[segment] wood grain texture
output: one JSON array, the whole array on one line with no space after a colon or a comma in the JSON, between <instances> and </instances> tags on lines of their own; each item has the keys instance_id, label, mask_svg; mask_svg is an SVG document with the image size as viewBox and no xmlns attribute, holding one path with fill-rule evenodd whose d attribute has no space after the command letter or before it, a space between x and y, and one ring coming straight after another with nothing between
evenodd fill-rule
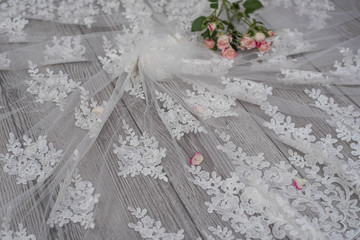
<instances>
[{"instance_id":1,"label":"wood grain texture","mask_svg":"<svg viewBox=\"0 0 360 240\"><path fill-rule=\"evenodd\" d=\"M40 239L120 239L112 235L115 229L123 233L121 240L141 239L140 235L128 227L128 223L137 221L126 208L130 206L148 209L148 214L156 220L160 220L168 231L173 232L184 229L186 239L194 239L204 236L203 232L210 226L230 227L229 223L222 221L219 214L209 213L204 203L211 200L207 193L187 180L188 176L183 166L188 164L189 158L197 151L203 152L206 160L201 166L208 171L216 171L221 177L228 177L234 166L230 163L221 160L226 158L215 149L208 149L209 143L220 142L220 139L210 139L204 134L188 134L179 141L173 139L158 115L154 107L125 93L106 123L94 145L79 164L83 179L92 181L97 192L101 194L100 201L95 207L96 227L92 230L85 230L78 224L68 224L61 228L55 227L40 237ZM112 145L123 132L120 125L123 118L140 135L149 128L149 135L155 135L161 146L167 146L167 157L161 162L169 178L168 183L140 175L135 177L118 177L118 159L114 153ZM238 101L236 111L244 114L239 118L232 117L216 119L210 129L214 130L214 126L226 129L232 129L231 135L234 142L250 155L256 155L261 152L267 152L266 159L271 162L287 161L288 147L275 141L267 134L254 116L265 119L269 119L257 105ZM5 146L10 132L20 136L26 133L35 139L42 130L41 126L33 127L50 113L51 105L48 112L39 112L17 111L11 117L1 121L1 131L0 146ZM0 105L9 105L15 109L21 109L31 104L35 109L36 103L23 101L31 97L25 92L10 92L12 83L21 81L27 77L26 71L15 75L3 70L0 74ZM57 35L79 35L94 32L103 32L119 29L113 28L97 28L90 30L85 27L30 20L29 31L34 35L52 32ZM52 65L51 69L56 72L62 70L74 79L87 80L103 70L99 61ZM38 208L28 216L25 210L31 208L37 199L29 199L24 208L23 215L19 215L14 221L26 220L24 224L34 235L41 227L39 220L48 214L48 207L53 205L53 199L48 199L43 208ZM0 173L0 204L7 203L33 186L15 185L15 177ZM311 101L303 92L304 86L297 90L275 89L273 94L282 99L290 99L306 104ZM323 137L326 133L336 134L332 128L319 119L312 121L315 136ZM360 19L354 19L339 26L339 33L347 34L351 32L360 33ZM336 100L343 107L354 103L359 109L360 95L343 96L339 90ZM95 97L100 100L107 100L114 90L115 82L100 91ZM31 46L31 44L0 44L0 52L8 51L20 47ZM300 115L292 119L298 126L304 126L309 122ZM169 84L166 88L179 90L186 88L185 84ZM67 131L74 131L70 128L57 138L59 142L64 141ZM345 0L335 2L338 7L346 9ZM240 234L235 234L239 238L245 238ZM13 99L18 99L15 103L9 102ZM50 130L48 136L54 138ZM301 169L296 169L302 174ZM314 71L318 70L313 66Z\"/></svg>"}]
</instances>

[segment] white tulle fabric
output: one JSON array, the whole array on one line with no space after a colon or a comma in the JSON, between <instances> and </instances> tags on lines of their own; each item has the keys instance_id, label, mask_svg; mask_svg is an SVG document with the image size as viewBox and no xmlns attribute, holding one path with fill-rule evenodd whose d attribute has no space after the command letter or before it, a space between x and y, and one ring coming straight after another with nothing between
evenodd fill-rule
<instances>
[{"instance_id":1,"label":"white tulle fabric","mask_svg":"<svg viewBox=\"0 0 360 240\"><path fill-rule=\"evenodd\" d=\"M10 0L0 4L0 31L2 44L24 43L20 47L0 53L0 67L5 80L0 83L0 118L2 141L0 155L2 191L0 211L2 220L1 239L170 239L174 240L187 239L360 239L360 112L358 104L345 105L333 99L358 95L360 80L360 36L357 32L338 33L339 26L360 16L357 1L348 1L348 7L339 9L330 0L308 1L263 0L264 8L256 15L277 32L271 53L241 52L236 60L228 60L202 46L200 36L190 33L191 20L200 15L207 15L208 1L103 0L21 1ZM205 219L195 227L188 223L183 226L176 226L165 219L177 219L179 215L160 205L170 188L175 188L181 203L169 201L168 206L187 208L187 214L201 216ZM46 21L50 24L78 24L88 32L65 36L50 30L38 36L29 30L32 21ZM199 166L190 166L189 159L196 152L201 152L206 160ZM299 191L293 184L299 177L307 180L305 187ZM87 73L70 74L73 65L77 69L92 67ZM161 200L147 198L142 189L150 191ZM162 209L157 214L151 209Z\"/></svg>"}]
</instances>

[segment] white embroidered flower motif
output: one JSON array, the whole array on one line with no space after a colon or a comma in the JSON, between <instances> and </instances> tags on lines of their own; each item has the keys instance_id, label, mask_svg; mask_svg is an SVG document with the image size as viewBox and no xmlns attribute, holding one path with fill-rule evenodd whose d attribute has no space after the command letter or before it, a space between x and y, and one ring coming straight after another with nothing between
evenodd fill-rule
<instances>
[{"instance_id":1,"label":"white embroidered flower motif","mask_svg":"<svg viewBox=\"0 0 360 240\"><path fill-rule=\"evenodd\" d=\"M65 1L60 1L56 7L56 16L60 18L60 21L67 23L81 24L85 24L90 29L95 21L94 17L98 15L105 14L111 14L117 12L120 6L120 2L115 0L87 0L85 1L77 1L73 2Z\"/></svg>"},{"instance_id":2,"label":"white embroidered flower motif","mask_svg":"<svg viewBox=\"0 0 360 240\"><path fill-rule=\"evenodd\" d=\"M158 100L163 104L163 108L160 108L160 114L164 119L168 125L168 126L171 131L172 136L179 140L187 133L192 132L196 133L201 132L207 133L206 129L201 126L199 121L195 119L195 118L192 114L179 104L174 101L168 94L159 92L156 89L155 93Z\"/></svg>"},{"instance_id":3,"label":"white embroidered flower motif","mask_svg":"<svg viewBox=\"0 0 360 240\"><path fill-rule=\"evenodd\" d=\"M65 99L68 95L70 93L80 86L81 82L76 82L68 77L69 76L61 71L57 74L53 74L55 73L49 69L46 69L46 73L40 73L37 65L29 61L29 72L32 80L24 80L25 84L28 86L27 91L31 94L36 95L36 102L42 103L47 102L52 102L59 106L62 111L65 104Z\"/></svg>"},{"instance_id":4,"label":"white embroidered flower motif","mask_svg":"<svg viewBox=\"0 0 360 240\"><path fill-rule=\"evenodd\" d=\"M105 100L100 106L99 103L93 98L92 97L89 101L89 93L85 88L81 87L79 87L79 88L81 92L81 99L80 106L76 108L75 109L75 120L76 118L75 126L79 127L85 130L89 130L90 136L92 138L96 136L97 134L101 129L102 123L101 119L102 113L105 107L107 102Z\"/></svg>"},{"instance_id":5,"label":"white embroidered flower motif","mask_svg":"<svg viewBox=\"0 0 360 240\"><path fill-rule=\"evenodd\" d=\"M18 224L18 229L19 230L15 231L10 228L10 224L8 222L4 221L2 224L2 228L0 231L0 239L5 240L36 240L36 236L32 234L29 234L28 236L27 229L21 224L22 223Z\"/></svg>"},{"instance_id":6,"label":"white embroidered flower motif","mask_svg":"<svg viewBox=\"0 0 360 240\"><path fill-rule=\"evenodd\" d=\"M224 58L220 58L217 56L212 56L212 58L208 60L200 59L187 59L185 58L181 59L182 63L182 67L183 71L191 73L202 74L207 74L207 76L210 72L212 76L223 76L227 74L229 70L233 67L234 60L232 60ZM202 72L199 71L202 70Z\"/></svg>"},{"instance_id":7,"label":"white embroidered flower motif","mask_svg":"<svg viewBox=\"0 0 360 240\"><path fill-rule=\"evenodd\" d=\"M101 63L104 70L114 78L119 76L122 72L130 73L133 71L138 59L138 55L137 53L136 46L133 42L133 39L141 39L143 36L135 33L129 32L129 29L125 28L123 33L116 35L114 43L103 36L103 48L105 53L105 57L99 56L97 57Z\"/></svg>"},{"instance_id":8,"label":"white embroidered flower motif","mask_svg":"<svg viewBox=\"0 0 360 240\"><path fill-rule=\"evenodd\" d=\"M135 98L145 99L145 93L143 89L141 76L139 72L135 71L134 70L131 74L129 81L129 82L125 87L125 91L129 93L131 95L137 97Z\"/></svg>"},{"instance_id":9,"label":"white embroidered flower motif","mask_svg":"<svg viewBox=\"0 0 360 240\"><path fill-rule=\"evenodd\" d=\"M23 30L28 21L20 16L12 17L5 17L5 18L0 16L0 33L3 34L8 37L10 42L20 42L25 40L27 35Z\"/></svg>"},{"instance_id":10,"label":"white embroidered flower motif","mask_svg":"<svg viewBox=\"0 0 360 240\"><path fill-rule=\"evenodd\" d=\"M349 165L343 165L345 173L347 172L346 176L353 178L352 183L356 179L360 179L360 174L354 174L356 173L355 169L360 169L360 112L355 110L355 108L352 104L346 107L340 107L333 99L321 94L321 91L313 89L311 91L306 89L305 91L312 99L316 100L314 106L324 111L331 117L325 121L329 124L334 127L337 134L337 138L350 143L350 148L353 150L349 153L358 159L355 160L356 164L350 164L355 161L349 158L348 161ZM360 189L360 184L357 184L358 188Z\"/></svg>"},{"instance_id":11,"label":"white embroidered flower motif","mask_svg":"<svg viewBox=\"0 0 360 240\"><path fill-rule=\"evenodd\" d=\"M68 62L73 62L86 60L87 59L83 56L86 52L86 48L81 43L81 36L76 36L74 37L62 37L60 38L54 37L52 41L52 45L45 45L46 49L44 52L44 57L47 64L51 63Z\"/></svg>"},{"instance_id":12,"label":"white embroidered flower motif","mask_svg":"<svg viewBox=\"0 0 360 240\"><path fill-rule=\"evenodd\" d=\"M120 134L119 139L119 146L114 143L114 152L120 160L118 162L120 170L118 174L119 176L123 176L125 177L129 175L133 177L137 175L142 174L145 176L150 176L156 179L157 178L166 182L169 181L161 165L161 159L166 156L166 149L162 148L159 148L159 143L154 137L150 137L148 133L144 132L140 137L136 135L133 129L129 127L125 120L123 120L123 128L126 134L125 140Z\"/></svg>"},{"instance_id":13,"label":"white embroidered flower motif","mask_svg":"<svg viewBox=\"0 0 360 240\"><path fill-rule=\"evenodd\" d=\"M280 78L278 78L278 81L291 84L327 84L331 83L331 82L330 78L323 73L319 72L311 71L299 70L285 69L281 69L281 74L284 75Z\"/></svg>"},{"instance_id":14,"label":"white embroidered flower motif","mask_svg":"<svg viewBox=\"0 0 360 240\"><path fill-rule=\"evenodd\" d=\"M24 142L22 143L18 140L16 140L14 134L10 133L9 143L6 145L8 153L4 154L0 154L0 160L4 163L3 170L11 175L16 175L17 184L25 184L29 181L35 180L38 182L44 182L52 173L57 163L59 162L62 155L62 150L57 151L54 147L52 143L47 144L46 136L39 136L36 142L24 135L23 138Z\"/></svg>"},{"instance_id":15,"label":"white embroidered flower motif","mask_svg":"<svg viewBox=\"0 0 360 240\"><path fill-rule=\"evenodd\" d=\"M206 240L213 240L217 239L222 240L231 240L235 239L235 236L234 236L232 231L226 227L222 228L222 227L218 225L216 228L211 226L208 227L208 229L212 234L213 235L209 235L206 233L205 232ZM216 238L212 237L214 236L218 237ZM201 240L201 238L200 238L196 240Z\"/></svg>"},{"instance_id":16,"label":"white embroidered flower motif","mask_svg":"<svg viewBox=\"0 0 360 240\"><path fill-rule=\"evenodd\" d=\"M1 53L0 56L0 69L7 69L10 65L11 64L11 60L7 58L7 54L5 53Z\"/></svg>"},{"instance_id":17,"label":"white embroidered flower motif","mask_svg":"<svg viewBox=\"0 0 360 240\"><path fill-rule=\"evenodd\" d=\"M186 168L194 177L188 179L203 189L211 196L210 202L205 203L208 208L209 213L215 212L221 214L223 220L229 222L235 232L239 232L245 234L246 238L273 239L273 237L281 239L287 235L291 238L318 239L322 239L321 232L309 221L295 210L291 208L289 202L277 193L281 189L287 189L292 185L292 180L297 173L297 170L291 170L291 166L282 162L272 165L264 159L263 154L256 156L249 156L233 143L226 134L218 133L225 143L216 147L220 150L225 153L235 166L235 171L230 173L230 177L224 179L215 172L210 173L204 171L199 167L192 166ZM269 229L272 224L276 224L276 228ZM287 221L288 218L295 219L294 222Z\"/></svg>"},{"instance_id":18,"label":"white embroidered flower motif","mask_svg":"<svg viewBox=\"0 0 360 240\"><path fill-rule=\"evenodd\" d=\"M345 107L341 107L335 102L333 98L329 98L326 96L321 94L321 91L313 89L311 91L306 89L305 91L312 99L316 100L314 106L324 111L329 114L331 118L326 120L330 125L336 127L337 137L342 140L344 140L348 142L353 141L360 145L360 111L355 111L355 107L352 105ZM352 148L355 145L351 145Z\"/></svg>"},{"instance_id":19,"label":"white embroidered flower motif","mask_svg":"<svg viewBox=\"0 0 360 240\"><path fill-rule=\"evenodd\" d=\"M156 221L146 214L147 214L147 210L145 209L141 209L139 208L135 209L131 207L127 207L131 214L140 220L135 224L136 223L129 223L128 226L133 229L135 230L133 231L139 232L141 236L143 239L154 240L180 240L184 239L183 229L180 230L176 233L168 233L164 227L162 227L162 223L160 221Z\"/></svg>"},{"instance_id":20,"label":"white embroidered flower motif","mask_svg":"<svg viewBox=\"0 0 360 240\"><path fill-rule=\"evenodd\" d=\"M300 156L296 156L290 151L291 158L289 160L301 166L311 166L311 169L307 170L310 175L306 179L314 179L315 175L319 175L318 171L322 169L324 176L315 176L318 178L331 189L336 187L331 183L336 182L342 185L345 190L339 190L338 200L349 207L350 196L344 196L344 193L349 191L349 195L353 194L352 189L360 190L360 175L359 171L360 167L359 160L355 161L350 158L346 159L342 152L343 146L337 143L339 139L333 138L329 133L324 137L319 139L312 134L311 124L308 124L304 127L295 127L295 124L291 122L291 117L287 117L278 112L272 114L272 119L263 125L274 131L282 142L304 154L304 157ZM326 108L328 98L314 90L309 94L318 98L318 106ZM350 153L358 158L359 147L358 139L349 145L355 150ZM346 108L342 109L335 105L332 99L329 106L333 105L335 112L338 110L343 110L347 111ZM338 230L335 226L329 229L330 233ZM351 220L345 215L340 217L347 221ZM335 202L335 198L328 203L331 207ZM348 124L354 123L354 119L349 121ZM336 124L344 124L340 121L337 121ZM340 212L337 212L338 215L344 215ZM352 130L356 135L357 130ZM345 132L339 132L341 136ZM329 110L333 112L330 106ZM324 221L330 221L325 218ZM351 226L343 226L348 228ZM356 212L354 216L358 214Z\"/></svg>"},{"instance_id":21,"label":"white embroidered flower motif","mask_svg":"<svg viewBox=\"0 0 360 240\"><path fill-rule=\"evenodd\" d=\"M196 112L205 119L213 117L215 118L219 117L234 116L238 115L230 108L236 105L235 98L211 91L206 90L205 88L198 84L194 83L193 88L196 92L187 91L188 98L184 100L191 106L193 106Z\"/></svg>"},{"instance_id":22,"label":"white embroidered flower motif","mask_svg":"<svg viewBox=\"0 0 360 240\"><path fill-rule=\"evenodd\" d=\"M65 23L74 24L85 24L89 29L95 20L94 17L103 14L111 14L118 11L120 3L115 0L85 0L73 1L69 0L61 1L49 1L45 4L41 1L26 0L16 1L11 0L1 4L1 15L4 17L10 17L21 16L31 18L39 19L54 20Z\"/></svg>"},{"instance_id":23,"label":"white embroidered flower motif","mask_svg":"<svg viewBox=\"0 0 360 240\"><path fill-rule=\"evenodd\" d=\"M272 87L270 87L264 84L238 78L228 78L222 77L222 82L220 82L226 86L226 87L224 91L226 95L232 96L237 98L243 101L246 101L255 104L260 104L266 100L268 96L268 95L272 95Z\"/></svg>"},{"instance_id":24,"label":"white embroidered flower motif","mask_svg":"<svg viewBox=\"0 0 360 240\"><path fill-rule=\"evenodd\" d=\"M353 78L357 80L360 80L360 49L358 49L357 54L355 54L348 48L342 48L344 47L340 48L340 52L343 56L343 58L341 62L337 61L335 61L334 65L335 71L331 71L332 74L342 77L347 77L351 79L352 80Z\"/></svg>"},{"instance_id":25,"label":"white embroidered flower motif","mask_svg":"<svg viewBox=\"0 0 360 240\"><path fill-rule=\"evenodd\" d=\"M53 228L56 224L61 227L71 221L74 223L79 223L84 229L93 228L95 227L93 210L95 205L99 200L100 194L94 194L95 190L92 183L88 181L83 180L78 172L78 169L75 169L69 186L67 186L65 194L64 193L63 198L57 201L54 206L47 222Z\"/></svg>"},{"instance_id":26,"label":"white embroidered flower motif","mask_svg":"<svg viewBox=\"0 0 360 240\"><path fill-rule=\"evenodd\" d=\"M103 47L105 52L105 56L103 57L99 56L98 58L102 65L102 67L109 75L110 73L112 77L116 77L120 75L118 74L121 74L123 66L121 65L125 64L122 61L122 55L125 51L125 49L120 46L116 49L114 48L113 43L104 36L103 37Z\"/></svg>"}]
</instances>

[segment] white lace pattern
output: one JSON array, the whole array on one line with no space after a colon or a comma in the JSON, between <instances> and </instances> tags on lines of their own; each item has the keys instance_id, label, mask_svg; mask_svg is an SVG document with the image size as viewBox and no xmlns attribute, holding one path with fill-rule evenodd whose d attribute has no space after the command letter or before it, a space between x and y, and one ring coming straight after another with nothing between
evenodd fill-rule
<instances>
[{"instance_id":1,"label":"white lace pattern","mask_svg":"<svg viewBox=\"0 0 360 240\"><path fill-rule=\"evenodd\" d=\"M62 200L58 200L55 204L49 217L46 223L53 227L57 224L61 227L71 221L74 223L79 223L84 229L93 228L95 227L93 210L95 205L99 200L100 194L94 194L94 188L92 183L88 181L82 180L82 179L76 168L71 180L71 184L67 188Z\"/></svg>"},{"instance_id":2,"label":"white lace pattern","mask_svg":"<svg viewBox=\"0 0 360 240\"><path fill-rule=\"evenodd\" d=\"M4 154L0 154L0 160L4 163L3 170L11 175L16 175L17 184L27 184L27 181L35 180L38 182L44 182L52 173L56 165L60 160L62 155L62 150L56 150L52 143L48 143L45 136L39 136L35 142L30 138L26 136L23 136L23 143L16 139L14 134L10 133L9 141L6 145L8 153Z\"/></svg>"},{"instance_id":3,"label":"white lace pattern","mask_svg":"<svg viewBox=\"0 0 360 240\"><path fill-rule=\"evenodd\" d=\"M165 182L169 181L161 165L161 159L166 156L166 149L158 147L159 143L154 137L150 137L148 133L144 132L140 137L136 135L133 129L129 127L125 120L123 120L123 128L126 134L125 140L120 134L119 139L119 144L121 145L114 144L114 152L119 159L118 163L119 163L120 172L118 174L119 176L123 176L125 177L129 175L132 177L141 174L165 181Z\"/></svg>"},{"instance_id":4,"label":"white lace pattern","mask_svg":"<svg viewBox=\"0 0 360 240\"><path fill-rule=\"evenodd\" d=\"M136 224L134 223L129 223L128 226L133 229L135 230L133 231L139 232L141 236L143 239L154 240L180 240L184 239L183 229L180 230L176 233L167 233L165 228L163 226L162 228L162 223L160 221L156 221L146 214L147 214L147 210L138 208L128 207L128 209L131 213L134 216L139 220Z\"/></svg>"}]
</instances>

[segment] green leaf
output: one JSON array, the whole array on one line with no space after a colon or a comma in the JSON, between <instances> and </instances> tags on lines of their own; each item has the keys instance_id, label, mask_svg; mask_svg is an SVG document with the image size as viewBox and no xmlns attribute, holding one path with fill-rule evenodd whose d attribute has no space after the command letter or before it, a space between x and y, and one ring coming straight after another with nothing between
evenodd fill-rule
<instances>
[{"instance_id":1,"label":"green leaf","mask_svg":"<svg viewBox=\"0 0 360 240\"><path fill-rule=\"evenodd\" d=\"M203 26L203 24L202 24L206 18L207 17L201 16L197 18L193 21L191 30L192 32L201 31L204 29Z\"/></svg>"},{"instance_id":2,"label":"green leaf","mask_svg":"<svg viewBox=\"0 0 360 240\"><path fill-rule=\"evenodd\" d=\"M228 28L232 30L236 29L235 28L233 24L231 23L229 23Z\"/></svg>"},{"instance_id":3,"label":"green leaf","mask_svg":"<svg viewBox=\"0 0 360 240\"><path fill-rule=\"evenodd\" d=\"M237 3L233 3L231 6L231 8L235 10L239 10L240 8L239 4Z\"/></svg>"},{"instance_id":4,"label":"green leaf","mask_svg":"<svg viewBox=\"0 0 360 240\"><path fill-rule=\"evenodd\" d=\"M201 36L205 39L210 37L210 32L208 28L204 33L201 34Z\"/></svg>"},{"instance_id":5,"label":"green leaf","mask_svg":"<svg viewBox=\"0 0 360 240\"><path fill-rule=\"evenodd\" d=\"M238 47L236 45L232 43L230 43L231 47L236 51L238 51Z\"/></svg>"},{"instance_id":6,"label":"green leaf","mask_svg":"<svg viewBox=\"0 0 360 240\"><path fill-rule=\"evenodd\" d=\"M211 5L210 3L210 8L214 9L218 9L218 3L212 3Z\"/></svg>"},{"instance_id":7,"label":"green leaf","mask_svg":"<svg viewBox=\"0 0 360 240\"><path fill-rule=\"evenodd\" d=\"M216 3L219 1L217 0L208 0L209 2Z\"/></svg>"},{"instance_id":8,"label":"green leaf","mask_svg":"<svg viewBox=\"0 0 360 240\"><path fill-rule=\"evenodd\" d=\"M211 34L210 38L212 39L216 36L217 32L216 30Z\"/></svg>"},{"instance_id":9,"label":"green leaf","mask_svg":"<svg viewBox=\"0 0 360 240\"><path fill-rule=\"evenodd\" d=\"M250 14L248 13L252 13L257 10L263 7L262 3L258 0L246 0L243 5L244 6L246 10L245 9L245 13Z\"/></svg>"}]
</instances>

